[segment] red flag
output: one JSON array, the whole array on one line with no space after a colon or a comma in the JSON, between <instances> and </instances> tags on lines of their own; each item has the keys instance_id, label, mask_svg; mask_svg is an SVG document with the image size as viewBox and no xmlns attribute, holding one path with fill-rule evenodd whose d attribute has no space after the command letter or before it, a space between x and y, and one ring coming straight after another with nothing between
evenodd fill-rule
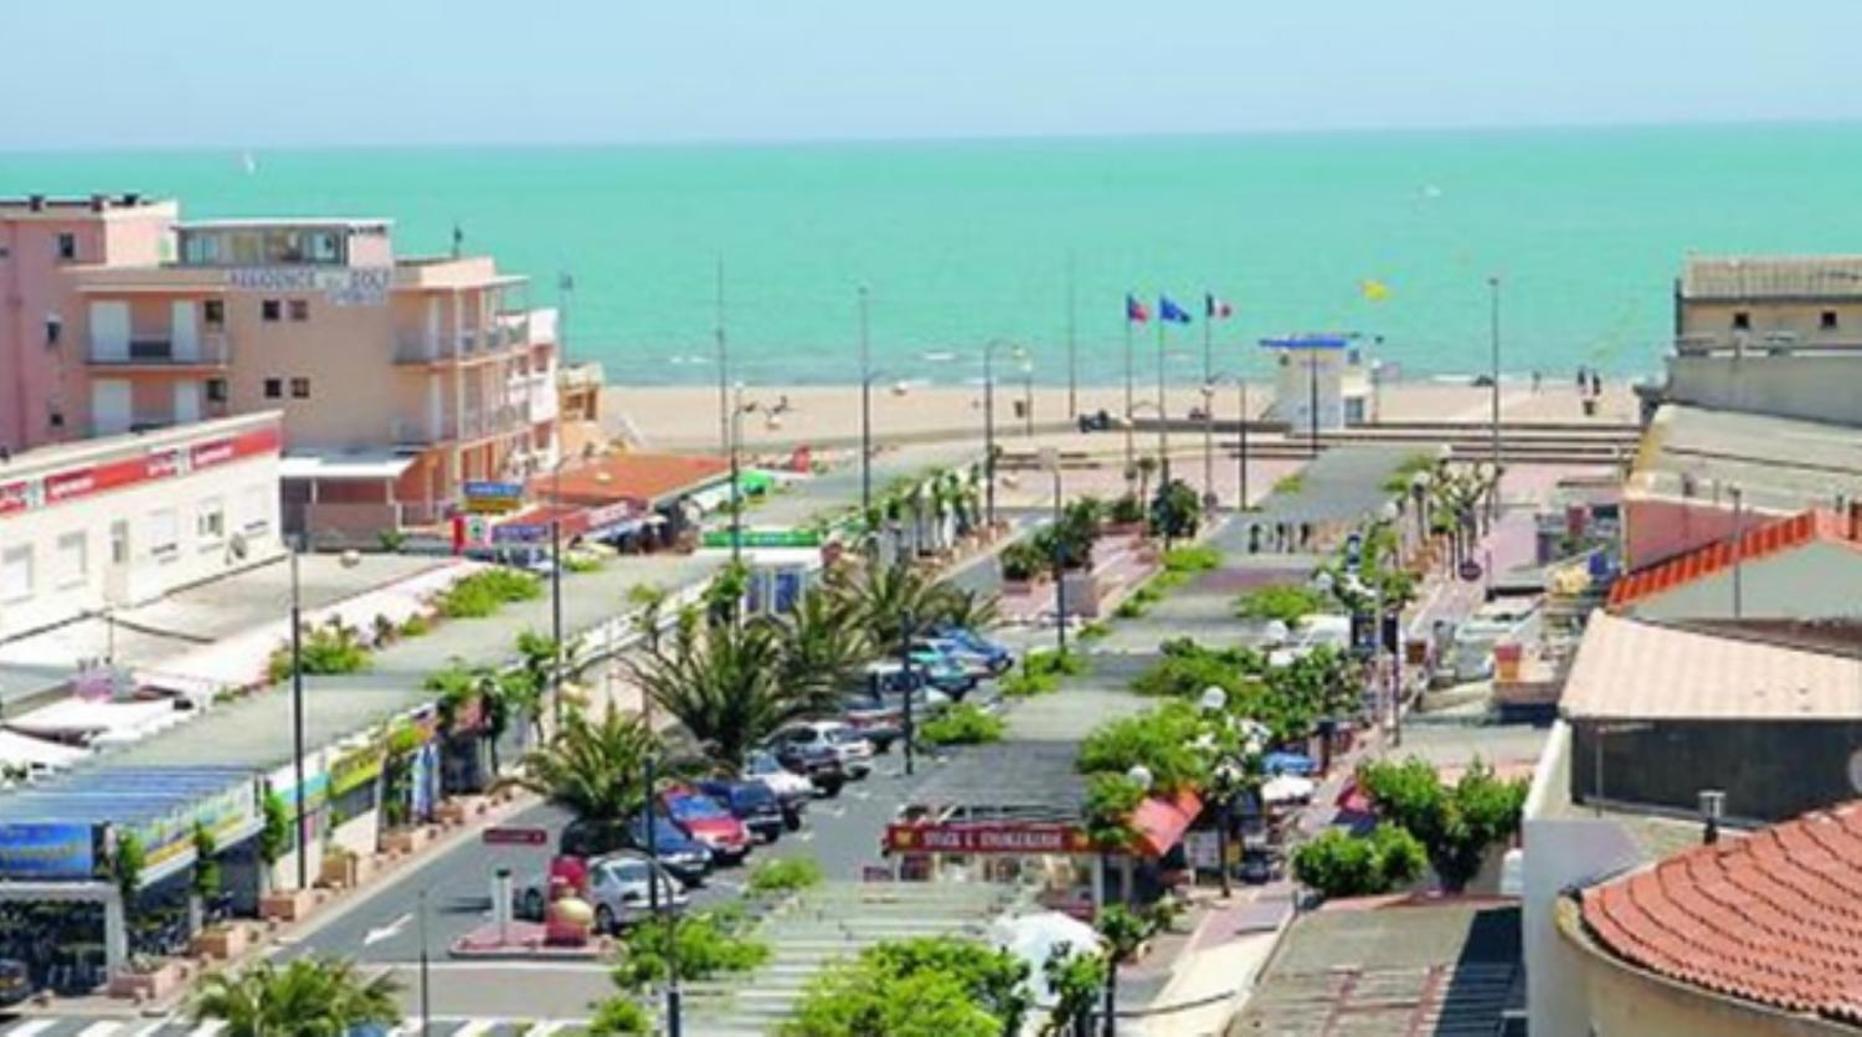
<instances>
[{"instance_id":1,"label":"red flag","mask_svg":"<svg viewBox=\"0 0 1862 1037\"><path fill-rule=\"evenodd\" d=\"M1128 322L1137 323L1144 323L1148 321L1150 315L1148 310L1144 304L1134 296L1128 294L1126 298L1126 315Z\"/></svg>"}]
</instances>

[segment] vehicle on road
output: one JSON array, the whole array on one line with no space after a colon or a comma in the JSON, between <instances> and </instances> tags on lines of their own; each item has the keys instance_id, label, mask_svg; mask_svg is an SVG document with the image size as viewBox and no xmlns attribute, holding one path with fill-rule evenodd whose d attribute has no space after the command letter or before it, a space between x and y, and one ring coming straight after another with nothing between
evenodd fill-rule
<instances>
[{"instance_id":1,"label":"vehicle on road","mask_svg":"<svg viewBox=\"0 0 1862 1037\"><path fill-rule=\"evenodd\" d=\"M752 838L749 829L729 809L716 800L692 788L675 788L660 793L660 804L676 824L712 852L714 863L729 865L741 862L751 852Z\"/></svg>"},{"instance_id":2,"label":"vehicle on road","mask_svg":"<svg viewBox=\"0 0 1862 1037\"><path fill-rule=\"evenodd\" d=\"M780 729L771 736L770 745L780 753L784 747L824 747L834 753L843 771L856 780L863 779L871 773L874 750L873 744L848 724L839 721L818 720L795 723Z\"/></svg>"},{"instance_id":3,"label":"vehicle on road","mask_svg":"<svg viewBox=\"0 0 1862 1037\"><path fill-rule=\"evenodd\" d=\"M600 822L577 819L565 827L559 841L559 853L590 860L625 850L644 850L647 845L645 817L638 815L626 822ZM654 843L655 854L662 865L688 887L701 885L713 862L711 850L662 812L655 812Z\"/></svg>"},{"instance_id":4,"label":"vehicle on road","mask_svg":"<svg viewBox=\"0 0 1862 1037\"><path fill-rule=\"evenodd\" d=\"M784 810L777 796L765 783L755 780L738 780L710 779L697 782L696 790L729 810L752 835L770 843L776 842L786 827Z\"/></svg>"},{"instance_id":5,"label":"vehicle on road","mask_svg":"<svg viewBox=\"0 0 1862 1037\"><path fill-rule=\"evenodd\" d=\"M969 670L960 662L937 649L914 647L909 654L914 675L920 678L931 687L948 695L954 700L960 701L980 683L979 675Z\"/></svg>"},{"instance_id":6,"label":"vehicle on road","mask_svg":"<svg viewBox=\"0 0 1862 1037\"><path fill-rule=\"evenodd\" d=\"M921 653L933 654L973 678L980 679L998 676L1007 668L1002 667L998 658L987 653L970 650L954 639L938 637L916 639L912 645L912 654L915 662ZM1000 658L1007 659L1006 653Z\"/></svg>"},{"instance_id":7,"label":"vehicle on road","mask_svg":"<svg viewBox=\"0 0 1862 1037\"><path fill-rule=\"evenodd\" d=\"M807 777L818 795L828 798L837 797L848 779L847 773L841 762L838 749L824 742L810 743L771 740L766 748L785 768Z\"/></svg>"},{"instance_id":8,"label":"vehicle on road","mask_svg":"<svg viewBox=\"0 0 1862 1037\"><path fill-rule=\"evenodd\" d=\"M1270 851L1250 849L1243 854L1239 867L1239 876L1245 884L1262 885L1273 881L1279 877L1280 869L1277 861Z\"/></svg>"},{"instance_id":9,"label":"vehicle on road","mask_svg":"<svg viewBox=\"0 0 1862 1037\"><path fill-rule=\"evenodd\" d=\"M955 648L955 652L946 651L960 658L973 657L982 660L992 675L1000 675L1012 667L1015 661L1013 654L1007 647L968 628L947 624L934 628L933 636Z\"/></svg>"},{"instance_id":10,"label":"vehicle on road","mask_svg":"<svg viewBox=\"0 0 1862 1037\"><path fill-rule=\"evenodd\" d=\"M0 958L0 1007L9 1007L26 1001L34 993L29 970L25 963L15 959Z\"/></svg>"},{"instance_id":11,"label":"vehicle on road","mask_svg":"<svg viewBox=\"0 0 1862 1037\"><path fill-rule=\"evenodd\" d=\"M586 898L593 908L596 933L614 933L650 914L654 894L648 880L656 878L659 909L663 912L683 907L687 900L684 890L663 871L655 877L647 856L637 852L621 852L595 858L588 862ZM520 919L543 920L546 902L545 879L538 878L522 884L514 893L513 910Z\"/></svg>"},{"instance_id":12,"label":"vehicle on road","mask_svg":"<svg viewBox=\"0 0 1862 1037\"><path fill-rule=\"evenodd\" d=\"M790 831L799 830L807 802L817 794L816 784L805 774L788 768L771 752L756 749L747 755L741 774L747 780L760 781L774 793L782 809L785 826ZM832 762L838 767L837 757Z\"/></svg>"}]
</instances>

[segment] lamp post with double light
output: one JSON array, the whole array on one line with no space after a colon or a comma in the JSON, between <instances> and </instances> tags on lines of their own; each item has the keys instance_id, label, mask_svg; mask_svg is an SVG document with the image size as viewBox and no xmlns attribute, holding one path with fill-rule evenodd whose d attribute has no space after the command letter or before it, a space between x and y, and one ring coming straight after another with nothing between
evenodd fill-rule
<instances>
[{"instance_id":1,"label":"lamp post with double light","mask_svg":"<svg viewBox=\"0 0 1862 1037\"><path fill-rule=\"evenodd\" d=\"M996 476L996 455L993 414L994 376L994 356L997 348L1008 347L1014 355L1024 355L1020 347L1001 339L996 339L987 343L983 350L984 374L985 491L986 501L985 505L986 527L993 531L996 519L995 498Z\"/></svg>"},{"instance_id":2,"label":"lamp post with double light","mask_svg":"<svg viewBox=\"0 0 1862 1037\"><path fill-rule=\"evenodd\" d=\"M1205 507L1213 512L1219 504L1214 488L1213 448L1214 428L1214 403L1217 387L1225 382L1233 382L1237 389L1238 460L1237 465L1238 484L1236 511L1245 511L1248 506L1248 397L1246 379L1240 375L1223 372L1210 374L1201 388L1204 404L1205 433L1204 438L1204 459Z\"/></svg>"}]
</instances>

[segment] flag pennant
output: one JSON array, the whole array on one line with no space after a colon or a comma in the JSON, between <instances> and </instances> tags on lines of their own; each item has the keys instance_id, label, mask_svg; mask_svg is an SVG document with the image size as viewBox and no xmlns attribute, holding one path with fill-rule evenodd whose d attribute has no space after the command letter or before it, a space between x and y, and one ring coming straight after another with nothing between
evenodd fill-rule
<instances>
[{"instance_id":1,"label":"flag pennant","mask_svg":"<svg viewBox=\"0 0 1862 1037\"><path fill-rule=\"evenodd\" d=\"M1220 319L1227 319L1233 315L1233 305L1211 294L1205 294L1205 316L1211 320Z\"/></svg>"},{"instance_id":2,"label":"flag pennant","mask_svg":"<svg viewBox=\"0 0 1862 1037\"><path fill-rule=\"evenodd\" d=\"M1188 324L1192 321L1191 315L1166 296L1160 296L1158 308L1160 321Z\"/></svg>"},{"instance_id":3,"label":"flag pennant","mask_svg":"<svg viewBox=\"0 0 1862 1037\"><path fill-rule=\"evenodd\" d=\"M1126 317L1127 321L1133 323L1146 323L1150 317L1149 311L1142 302L1132 295L1128 294L1125 301Z\"/></svg>"},{"instance_id":4,"label":"flag pennant","mask_svg":"<svg viewBox=\"0 0 1862 1037\"><path fill-rule=\"evenodd\" d=\"M1362 297L1366 300L1372 302L1380 302L1386 300L1390 294L1390 287L1384 282L1377 279L1366 279L1361 281L1359 287Z\"/></svg>"}]
</instances>

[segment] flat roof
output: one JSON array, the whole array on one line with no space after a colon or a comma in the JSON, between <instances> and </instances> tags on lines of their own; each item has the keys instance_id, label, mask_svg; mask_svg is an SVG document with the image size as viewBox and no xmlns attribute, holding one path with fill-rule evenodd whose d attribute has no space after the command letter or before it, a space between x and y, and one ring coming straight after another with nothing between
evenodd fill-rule
<instances>
[{"instance_id":1,"label":"flat roof","mask_svg":"<svg viewBox=\"0 0 1862 1037\"><path fill-rule=\"evenodd\" d=\"M710 455L629 452L607 455L555 474L532 477L527 488L531 496L582 504L598 504L624 499L641 500L650 507L729 478L729 461Z\"/></svg>"},{"instance_id":2,"label":"flat roof","mask_svg":"<svg viewBox=\"0 0 1862 1037\"><path fill-rule=\"evenodd\" d=\"M1562 693L1561 712L1571 720L1704 720L1853 721L1862 716L1862 659L1777 644L1750 636L1709 633L1612 615L1600 610L1591 615Z\"/></svg>"},{"instance_id":3,"label":"flat roof","mask_svg":"<svg viewBox=\"0 0 1862 1037\"><path fill-rule=\"evenodd\" d=\"M943 766L910 795L909 804L940 809L963 808L1026 820L1078 820L1082 815L1087 779L1077 771L1078 745L1072 742L1015 740L968 747L956 764Z\"/></svg>"},{"instance_id":4,"label":"flat roof","mask_svg":"<svg viewBox=\"0 0 1862 1037\"><path fill-rule=\"evenodd\" d=\"M1750 255L1718 257L1689 257L1680 280L1680 291L1683 299L1703 301L1749 301L1770 299L1850 299L1862 296L1862 255Z\"/></svg>"},{"instance_id":5,"label":"flat roof","mask_svg":"<svg viewBox=\"0 0 1862 1037\"><path fill-rule=\"evenodd\" d=\"M63 777L0 797L0 824L40 822L92 823L144 821L167 817L205 797L221 793L253 778L252 772L235 766L104 768L80 768Z\"/></svg>"},{"instance_id":6,"label":"flat roof","mask_svg":"<svg viewBox=\"0 0 1862 1037\"><path fill-rule=\"evenodd\" d=\"M1862 499L1862 436L1854 427L1666 403L1651 422L1625 497L1641 495L1731 505L1727 487L1740 486L1746 507L1791 513L1820 504L1828 506L1839 493Z\"/></svg>"},{"instance_id":7,"label":"flat roof","mask_svg":"<svg viewBox=\"0 0 1862 1037\"><path fill-rule=\"evenodd\" d=\"M413 456L384 451L378 452L365 452L320 454L288 453L280 458L280 479L357 479L382 480L399 478L417 459Z\"/></svg>"},{"instance_id":8,"label":"flat roof","mask_svg":"<svg viewBox=\"0 0 1862 1037\"><path fill-rule=\"evenodd\" d=\"M299 228L338 229L384 229L393 225L393 220L385 218L303 217L253 217L249 218L222 218L184 221L177 223L176 229L180 231L233 229Z\"/></svg>"}]
</instances>

